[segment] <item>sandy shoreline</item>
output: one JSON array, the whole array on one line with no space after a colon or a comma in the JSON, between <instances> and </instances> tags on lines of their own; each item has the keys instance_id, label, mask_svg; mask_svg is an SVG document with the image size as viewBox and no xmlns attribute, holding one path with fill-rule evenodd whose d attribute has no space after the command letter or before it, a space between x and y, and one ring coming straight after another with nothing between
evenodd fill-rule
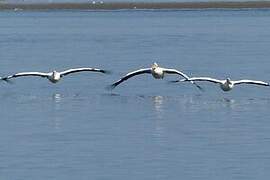
<instances>
[{"instance_id":1,"label":"sandy shoreline","mask_svg":"<svg viewBox=\"0 0 270 180\"><path fill-rule=\"evenodd\" d=\"M149 3L137 2L139 3L125 2L104 3L96 2L95 4L90 2L88 3L54 3L20 4L16 4L0 3L0 10L10 10L8 9L17 10L66 10L64 9L71 10L108 10L131 9L196 9L219 8L270 8L270 1L249 1L245 2L171 2Z\"/></svg>"}]
</instances>

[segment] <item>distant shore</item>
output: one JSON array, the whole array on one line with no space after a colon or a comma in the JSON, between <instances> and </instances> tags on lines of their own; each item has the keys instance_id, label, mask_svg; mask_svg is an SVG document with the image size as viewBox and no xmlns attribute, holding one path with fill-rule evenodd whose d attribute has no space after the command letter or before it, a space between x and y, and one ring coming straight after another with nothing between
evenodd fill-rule
<instances>
[{"instance_id":1,"label":"distant shore","mask_svg":"<svg viewBox=\"0 0 270 180\"><path fill-rule=\"evenodd\" d=\"M87 3L33 3L29 4L29 3L16 4L0 2L0 10L109 10L132 9L194 9L227 8L237 9L242 8L270 8L270 1L258 1L236 2L157 2L153 3L135 2L109 2L98 1L94 1Z\"/></svg>"}]
</instances>

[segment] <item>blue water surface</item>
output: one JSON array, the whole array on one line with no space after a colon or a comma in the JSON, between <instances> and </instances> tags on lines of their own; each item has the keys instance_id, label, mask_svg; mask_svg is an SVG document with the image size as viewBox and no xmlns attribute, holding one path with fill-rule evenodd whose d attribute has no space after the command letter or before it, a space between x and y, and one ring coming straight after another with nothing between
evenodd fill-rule
<instances>
[{"instance_id":1,"label":"blue water surface","mask_svg":"<svg viewBox=\"0 0 270 180\"><path fill-rule=\"evenodd\" d=\"M130 71L149 66L154 62L158 62L161 66L181 70L192 76L207 76L219 78L270 80L270 35L270 9L260 10L227 10L133 11L128 10L108 11L0 11L0 76L25 71L40 71L45 72L85 66L104 68L112 71L111 75L85 72L64 77L59 83L53 84L43 78L29 77L15 79L11 85L2 81L0 92L0 179L10 180L29 179L59 180L76 179L148 179L201 179L214 180L241 179L245 180L268 179L270 175L270 123L269 119L270 89L266 87L257 87L249 85L240 86L227 93L223 92L217 85L208 83L199 83L206 90L202 92L189 83L171 84L167 81L178 79L178 76L167 76L162 80L156 80L150 75L142 75L125 82L112 91L108 91L105 87Z\"/></svg>"}]
</instances>

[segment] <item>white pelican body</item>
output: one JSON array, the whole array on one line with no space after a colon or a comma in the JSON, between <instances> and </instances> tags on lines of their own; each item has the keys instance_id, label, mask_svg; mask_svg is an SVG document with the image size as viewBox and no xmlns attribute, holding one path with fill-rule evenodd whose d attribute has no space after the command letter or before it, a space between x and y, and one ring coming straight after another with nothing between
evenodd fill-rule
<instances>
[{"instance_id":1,"label":"white pelican body","mask_svg":"<svg viewBox=\"0 0 270 180\"><path fill-rule=\"evenodd\" d=\"M163 79L164 77L164 69L160 67L158 67L158 66L155 62L153 66L152 64L151 71L151 73L154 78L157 79Z\"/></svg>"},{"instance_id":2,"label":"white pelican body","mask_svg":"<svg viewBox=\"0 0 270 180\"><path fill-rule=\"evenodd\" d=\"M224 80L220 80L212 78L206 77L193 77L186 80L186 79L175 81L173 82L186 81L206 81L214 83L216 83L220 84L220 88L224 91L228 91L232 90L235 85L244 84L250 84L264 86L269 86L269 83L263 82L264 81L248 80L241 80L233 81L228 78Z\"/></svg>"},{"instance_id":3,"label":"white pelican body","mask_svg":"<svg viewBox=\"0 0 270 180\"><path fill-rule=\"evenodd\" d=\"M224 91L229 91L234 87L234 83L228 78L221 83L220 84L220 88Z\"/></svg>"},{"instance_id":4,"label":"white pelican body","mask_svg":"<svg viewBox=\"0 0 270 180\"><path fill-rule=\"evenodd\" d=\"M119 85L121 83L125 81L134 76L141 74L146 74L144 73L151 74L156 79L163 79L165 74L165 73L170 74L176 74L181 76L187 80L190 78L187 75L180 71L174 69L170 69L159 67L157 63L155 63L150 67L152 68L147 68L141 69L131 72L127 74L123 77L111 85L110 88L112 89ZM191 83L196 85L200 90L202 88L196 84L192 81L190 81Z\"/></svg>"},{"instance_id":5,"label":"white pelican body","mask_svg":"<svg viewBox=\"0 0 270 180\"><path fill-rule=\"evenodd\" d=\"M49 78L47 79L53 83L57 83L60 79L61 77L61 73L54 71L46 78Z\"/></svg>"},{"instance_id":6,"label":"white pelican body","mask_svg":"<svg viewBox=\"0 0 270 180\"><path fill-rule=\"evenodd\" d=\"M87 71L98 72L104 73L108 73L108 71L100 69L92 68L76 68L74 69L69 69L65 71L59 72L55 71L47 73L37 72L28 72L16 73L16 74L0 78L2 79L0 80L8 81L13 78L21 77L26 76L36 76L46 78L51 82L53 83L57 83L62 77L72 73Z\"/></svg>"}]
</instances>

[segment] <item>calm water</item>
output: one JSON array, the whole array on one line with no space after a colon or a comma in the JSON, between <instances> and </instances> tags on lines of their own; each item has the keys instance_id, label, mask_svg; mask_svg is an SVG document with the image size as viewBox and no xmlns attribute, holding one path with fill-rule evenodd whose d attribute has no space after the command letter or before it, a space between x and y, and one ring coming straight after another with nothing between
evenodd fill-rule
<instances>
[{"instance_id":1,"label":"calm water","mask_svg":"<svg viewBox=\"0 0 270 180\"><path fill-rule=\"evenodd\" d=\"M178 78L171 76L161 80L156 80L146 75L134 78L119 86L112 92L105 91L105 87L129 71L148 66L156 61L165 67L173 67L195 76L201 75L222 78L230 77L236 79L246 78L270 80L270 35L270 10L202 10L186 11L75 11L21 12L5 11L0 12L0 75L23 71L39 71L64 70L71 67L87 66L105 68L114 72L110 75L83 73L65 77L58 84L51 84L45 79L28 77L14 80L14 84L1 83L0 98L1 124L0 129L0 178L8 180L27 179L86 179L205 179L209 180L224 179L268 179L270 175L270 123L269 119L270 89L263 87L241 86L228 93L222 92L217 86L207 83L200 83L207 91L201 92L188 83L170 85L167 81Z\"/></svg>"}]
</instances>

